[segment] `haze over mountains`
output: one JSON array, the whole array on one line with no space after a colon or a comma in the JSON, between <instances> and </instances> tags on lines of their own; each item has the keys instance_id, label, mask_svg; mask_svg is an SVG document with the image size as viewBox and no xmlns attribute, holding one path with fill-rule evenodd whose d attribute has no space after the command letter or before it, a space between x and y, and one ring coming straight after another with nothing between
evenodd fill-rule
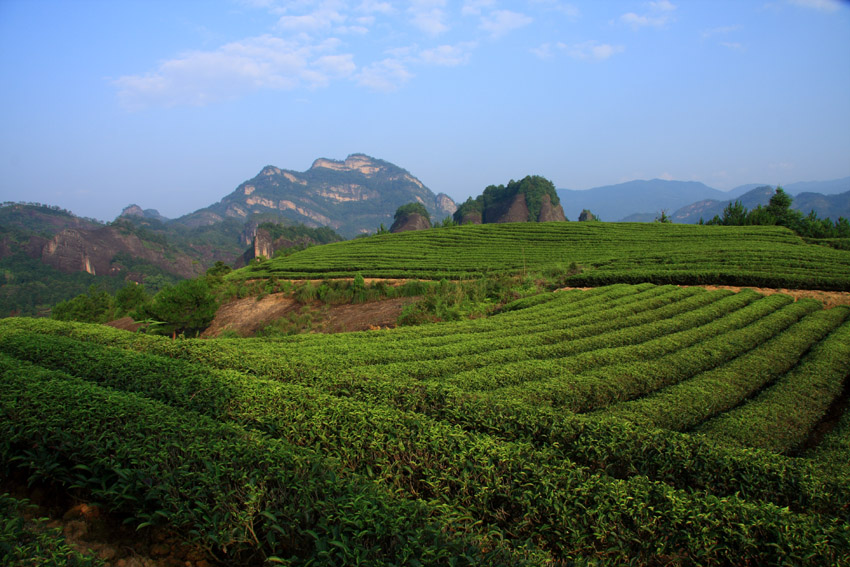
<instances>
[{"instance_id":1,"label":"haze over mountains","mask_svg":"<svg viewBox=\"0 0 850 567\"><path fill-rule=\"evenodd\" d=\"M770 195L761 190L752 192L757 189L768 187L775 189L772 184L749 184L740 186L726 192L715 189L699 182L654 179L633 181L583 190L558 189L567 218L574 221L583 209L588 209L603 221L650 222L664 211L676 222L693 223L698 222L700 216L707 220L720 213L729 202L740 199L745 206L752 208L759 204L766 205ZM850 217L850 208L843 204L848 199L837 196L850 191L850 176L840 179L825 181L799 182L781 186L785 191L795 197L792 207L807 213L814 207L819 216L836 219L840 216Z\"/></svg>"}]
</instances>

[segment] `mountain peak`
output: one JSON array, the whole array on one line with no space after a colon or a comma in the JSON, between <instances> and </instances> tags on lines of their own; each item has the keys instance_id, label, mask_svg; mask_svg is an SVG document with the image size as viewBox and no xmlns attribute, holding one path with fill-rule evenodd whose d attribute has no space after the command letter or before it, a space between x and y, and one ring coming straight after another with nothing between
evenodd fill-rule
<instances>
[{"instance_id":1,"label":"mountain peak","mask_svg":"<svg viewBox=\"0 0 850 567\"><path fill-rule=\"evenodd\" d=\"M139 217L140 218L158 220L164 222L168 220L167 218L163 216L155 209L146 209L144 210L139 206L135 204L131 204L124 208L118 217L119 218Z\"/></svg>"},{"instance_id":2,"label":"mountain peak","mask_svg":"<svg viewBox=\"0 0 850 567\"><path fill-rule=\"evenodd\" d=\"M314 161L311 170L319 168L322 168L345 172L356 171L368 176L376 173L381 170L386 168L386 164L382 162L364 154L351 154L343 161L321 158Z\"/></svg>"},{"instance_id":3,"label":"mountain peak","mask_svg":"<svg viewBox=\"0 0 850 567\"><path fill-rule=\"evenodd\" d=\"M144 212L142 208L135 204L131 204L124 208L118 217L139 216L144 216Z\"/></svg>"},{"instance_id":4,"label":"mountain peak","mask_svg":"<svg viewBox=\"0 0 850 567\"><path fill-rule=\"evenodd\" d=\"M328 226L346 238L365 233L391 220L393 210L406 203L419 202L436 218L443 218L454 211L456 205L447 195L437 196L407 171L392 163L360 153L350 154L344 161L324 158L316 159L308 171L298 172L267 165L255 177L240 184L234 192L224 197L219 203L186 216L183 222L193 226L213 224L227 218L245 220L257 216L277 222L281 220L304 224L310 227Z\"/></svg>"}]
</instances>

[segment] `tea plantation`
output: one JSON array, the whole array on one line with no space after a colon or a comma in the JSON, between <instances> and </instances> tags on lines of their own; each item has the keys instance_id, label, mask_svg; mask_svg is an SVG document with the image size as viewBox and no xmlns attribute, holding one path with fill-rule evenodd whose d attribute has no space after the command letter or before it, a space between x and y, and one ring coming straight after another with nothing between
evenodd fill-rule
<instances>
[{"instance_id":1,"label":"tea plantation","mask_svg":"<svg viewBox=\"0 0 850 567\"><path fill-rule=\"evenodd\" d=\"M283 258L276 258L235 273L233 277L323 278L328 277L351 277L357 272L366 277L438 279L445 278L471 278L494 273L518 273L566 270L570 264L579 265L581 272L568 276L564 283L575 286L592 286L620 283L720 284L850 291L850 252L808 243L789 229L776 226L708 226L653 223L624 223L562 222L558 223L520 223L459 226L368 237L308 249Z\"/></svg>"},{"instance_id":2,"label":"tea plantation","mask_svg":"<svg viewBox=\"0 0 850 567\"><path fill-rule=\"evenodd\" d=\"M818 301L657 283L753 281L843 289L850 287L850 253L806 244L785 229L764 228L613 225L612 231L575 223L446 228L321 246L253 266L247 278L350 275L436 278L539 269L575 262L585 267L575 281L616 284L522 298L485 318L366 332L300 335L281 339L171 339L86 324L22 318L0 319L0 452L4 475L18 472L80 491L120 514L133 526L168 525L205 547L216 562L235 565L850 565L850 413L847 409L850 368L850 307L823 308Z\"/></svg>"}]
</instances>

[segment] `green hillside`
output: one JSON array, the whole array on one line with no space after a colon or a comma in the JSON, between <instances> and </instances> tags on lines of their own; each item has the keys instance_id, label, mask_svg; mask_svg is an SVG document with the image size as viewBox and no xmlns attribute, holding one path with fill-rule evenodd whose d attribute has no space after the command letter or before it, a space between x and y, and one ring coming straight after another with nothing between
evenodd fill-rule
<instances>
[{"instance_id":1,"label":"green hillside","mask_svg":"<svg viewBox=\"0 0 850 567\"><path fill-rule=\"evenodd\" d=\"M850 308L823 310L818 302L775 295L644 284L550 293L524 300L489 318L412 328L333 335L303 335L289 339L173 340L78 323L25 319L0 320L0 455L7 468L83 488L137 526L166 524L199 542L224 564L351 565L847 565L850 561L850 411L815 445L811 434L838 398L850 369Z\"/></svg>"},{"instance_id":2,"label":"green hillside","mask_svg":"<svg viewBox=\"0 0 850 567\"><path fill-rule=\"evenodd\" d=\"M612 223L520 223L437 228L326 244L251 265L226 276L234 289L277 289L280 279L373 276L441 279L523 274L598 287L541 293L510 302L479 318L363 332L232 339L175 339L97 325L21 317L0 319L0 484L12 478L103 507L145 540L154 526L205 549L209 565L602 566L850 565L850 305L825 309L818 300L670 284L710 282L850 290L850 252L807 243L785 228ZM18 521L0 525L0 542L34 539ZM65 545L59 535L44 535L46 556Z\"/></svg>"},{"instance_id":3,"label":"green hillside","mask_svg":"<svg viewBox=\"0 0 850 567\"><path fill-rule=\"evenodd\" d=\"M365 277L418 278L426 279L472 278L495 273L567 272L573 262L582 272L564 278L564 284L577 286L644 282L686 284L721 284L837 290L850 290L850 252L809 244L786 228L753 226L739 227L678 225L654 223L514 223L499 225L473 225L441 228L407 233L380 235L312 248L287 257L272 260L233 274L234 278L277 277L287 279L296 278L350 277L359 272Z\"/></svg>"}]
</instances>

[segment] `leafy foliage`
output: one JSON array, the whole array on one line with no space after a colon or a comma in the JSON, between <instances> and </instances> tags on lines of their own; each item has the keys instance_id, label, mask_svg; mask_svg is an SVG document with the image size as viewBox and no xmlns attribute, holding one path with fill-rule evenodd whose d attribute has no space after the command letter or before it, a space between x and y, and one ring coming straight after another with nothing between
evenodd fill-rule
<instances>
[{"instance_id":1,"label":"leafy foliage","mask_svg":"<svg viewBox=\"0 0 850 567\"><path fill-rule=\"evenodd\" d=\"M179 333L183 334L196 335L206 328L213 319L218 308L218 302L213 294L207 281L202 278L185 280L175 285L162 290L147 304L140 309L142 317L153 319L159 324L153 330L174 336Z\"/></svg>"},{"instance_id":2,"label":"leafy foliage","mask_svg":"<svg viewBox=\"0 0 850 567\"><path fill-rule=\"evenodd\" d=\"M70 300L58 303L52 310L52 317L58 320L102 323L114 318L114 314L112 298L109 293L92 285L86 294L80 295Z\"/></svg>"},{"instance_id":3,"label":"leafy foliage","mask_svg":"<svg viewBox=\"0 0 850 567\"><path fill-rule=\"evenodd\" d=\"M399 220L399 219L412 214L417 214L430 221L430 215L424 205L418 202L412 202L401 206L397 209L394 215L394 220Z\"/></svg>"}]
</instances>

